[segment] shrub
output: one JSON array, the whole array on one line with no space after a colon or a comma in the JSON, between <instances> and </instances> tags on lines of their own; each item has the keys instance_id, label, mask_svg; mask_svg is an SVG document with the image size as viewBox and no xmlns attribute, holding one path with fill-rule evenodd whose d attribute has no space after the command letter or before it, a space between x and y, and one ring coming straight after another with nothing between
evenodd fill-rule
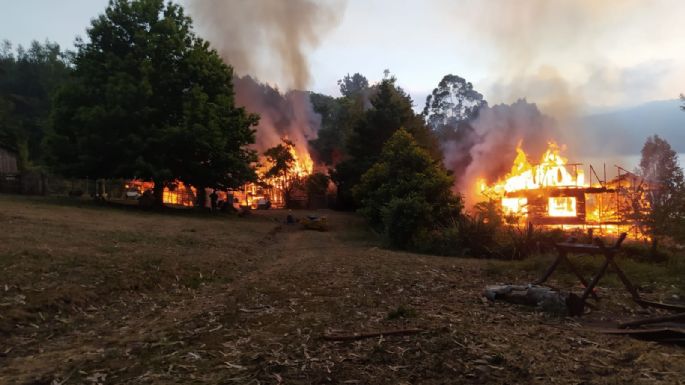
<instances>
[{"instance_id":1,"label":"shrub","mask_svg":"<svg viewBox=\"0 0 685 385\"><path fill-rule=\"evenodd\" d=\"M461 200L451 192L453 178L440 163L435 161L427 151L421 147L407 131L400 129L385 144L379 159L362 177L360 182L353 191L361 212L373 227L383 235L390 246L405 249L412 249L424 243L425 234L448 226L461 216Z\"/></svg>"}]
</instances>

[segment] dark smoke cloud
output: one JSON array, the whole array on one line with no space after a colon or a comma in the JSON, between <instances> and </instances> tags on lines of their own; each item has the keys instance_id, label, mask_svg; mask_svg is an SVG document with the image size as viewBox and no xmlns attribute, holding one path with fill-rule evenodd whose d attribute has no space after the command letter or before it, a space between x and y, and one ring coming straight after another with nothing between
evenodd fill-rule
<instances>
[{"instance_id":1,"label":"dark smoke cloud","mask_svg":"<svg viewBox=\"0 0 685 385\"><path fill-rule=\"evenodd\" d=\"M253 75L262 81L273 82L286 89L304 89L310 84L311 76L307 59L308 50L316 48L326 34L338 25L344 13L344 1L340 0L314 1L310 0L187 0L189 11L200 34L207 39L234 68L239 75Z\"/></svg>"}]
</instances>

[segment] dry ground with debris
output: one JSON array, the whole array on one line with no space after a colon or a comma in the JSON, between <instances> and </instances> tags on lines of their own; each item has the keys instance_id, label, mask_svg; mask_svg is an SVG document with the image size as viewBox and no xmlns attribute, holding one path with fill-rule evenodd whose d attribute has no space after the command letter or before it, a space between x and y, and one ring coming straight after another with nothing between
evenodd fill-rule
<instances>
[{"instance_id":1,"label":"dry ground with debris","mask_svg":"<svg viewBox=\"0 0 685 385\"><path fill-rule=\"evenodd\" d=\"M444 258L388 251L380 248L357 216L328 212L330 232L313 232L280 223L285 214L277 211L261 212L248 218L199 216L191 213L149 213L64 200L0 196L0 384L280 384L414 384L503 383L575 384L678 383L685 381L685 349L592 332L578 319L554 317L510 304L484 302L479 295L486 283L530 281L535 274L504 264L468 259ZM320 338L326 333L349 333L418 328L425 331L412 335L379 337L350 342L331 342ZM626 295L616 290L602 289L621 312L632 311ZM614 315L609 310L591 315L590 319L608 321Z\"/></svg>"}]
</instances>

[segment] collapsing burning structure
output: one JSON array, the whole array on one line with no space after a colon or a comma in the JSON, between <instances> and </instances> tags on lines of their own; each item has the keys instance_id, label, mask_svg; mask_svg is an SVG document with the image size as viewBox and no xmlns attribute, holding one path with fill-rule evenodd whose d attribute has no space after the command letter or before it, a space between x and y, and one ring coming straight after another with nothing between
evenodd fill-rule
<instances>
[{"instance_id":1,"label":"collapsing burning structure","mask_svg":"<svg viewBox=\"0 0 685 385\"><path fill-rule=\"evenodd\" d=\"M300 150L295 145L288 145L287 148L293 161L288 168L276 174L271 175L268 171L273 166L265 157L261 157L259 162L254 166L259 181L247 183L236 190L216 191L219 201L231 204L236 208L241 207L254 209L263 208L283 208L287 206L304 207L308 198L302 188L307 177L313 173L314 164L308 152ZM166 185L163 192L163 202L168 205L179 207L194 207L198 201L198 190L194 187L177 180ZM152 191L154 187L154 182L137 179L125 181L125 199L136 199L147 191ZM211 200L210 196L214 190L206 187L204 203L208 208Z\"/></svg>"},{"instance_id":2,"label":"collapsing burning structure","mask_svg":"<svg viewBox=\"0 0 685 385\"><path fill-rule=\"evenodd\" d=\"M574 228L592 228L604 233L628 232L636 237L642 237L641 213L649 209L644 196L654 186L636 175L616 166L617 173L615 179L607 180L605 165L602 171L602 179L592 165L587 166L587 172L582 163L569 163L561 156L559 147L554 143L550 143L538 164L531 164L519 144L517 151L517 155L510 173L495 183L489 185L483 178L478 181L479 193L491 200L499 201L504 215L514 220L549 227Z\"/></svg>"},{"instance_id":3,"label":"collapsing burning structure","mask_svg":"<svg viewBox=\"0 0 685 385\"><path fill-rule=\"evenodd\" d=\"M291 166L282 172L272 175L268 172L271 166L267 159L262 158L256 170L260 181L256 183L247 183L242 188L232 191L232 195L240 206L252 208L264 208L265 203L269 207L282 208L289 206L304 206L307 198L301 187L306 178L313 173L314 164L309 153L305 150L299 150L295 145L285 145L292 159ZM285 138L284 143L290 143Z\"/></svg>"}]
</instances>

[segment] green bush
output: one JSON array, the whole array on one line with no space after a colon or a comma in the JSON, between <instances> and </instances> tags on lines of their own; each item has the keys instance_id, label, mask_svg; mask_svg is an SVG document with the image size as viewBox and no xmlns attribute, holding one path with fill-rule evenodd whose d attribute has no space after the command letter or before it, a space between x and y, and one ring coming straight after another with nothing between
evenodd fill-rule
<instances>
[{"instance_id":1,"label":"green bush","mask_svg":"<svg viewBox=\"0 0 685 385\"><path fill-rule=\"evenodd\" d=\"M448 226L434 229L421 229L415 233L412 242L411 249L417 252L429 254L448 256L469 256L468 251L464 249L460 231L458 226Z\"/></svg>"},{"instance_id":2,"label":"green bush","mask_svg":"<svg viewBox=\"0 0 685 385\"><path fill-rule=\"evenodd\" d=\"M362 177L360 182L353 190L355 198L360 208L359 212L365 216L372 227L382 234L390 247L417 250L430 250L426 242L430 235L451 225L461 217L461 199L452 193L453 178L440 163L435 161L428 152L417 144L412 135L400 128L385 144L379 159Z\"/></svg>"},{"instance_id":3,"label":"green bush","mask_svg":"<svg viewBox=\"0 0 685 385\"><path fill-rule=\"evenodd\" d=\"M432 210L429 204L421 197L413 196L409 196L405 198L393 198L381 210L382 221L386 238L392 246L400 248L406 248L414 243L416 233L424 229L431 224L430 214Z\"/></svg>"}]
</instances>

